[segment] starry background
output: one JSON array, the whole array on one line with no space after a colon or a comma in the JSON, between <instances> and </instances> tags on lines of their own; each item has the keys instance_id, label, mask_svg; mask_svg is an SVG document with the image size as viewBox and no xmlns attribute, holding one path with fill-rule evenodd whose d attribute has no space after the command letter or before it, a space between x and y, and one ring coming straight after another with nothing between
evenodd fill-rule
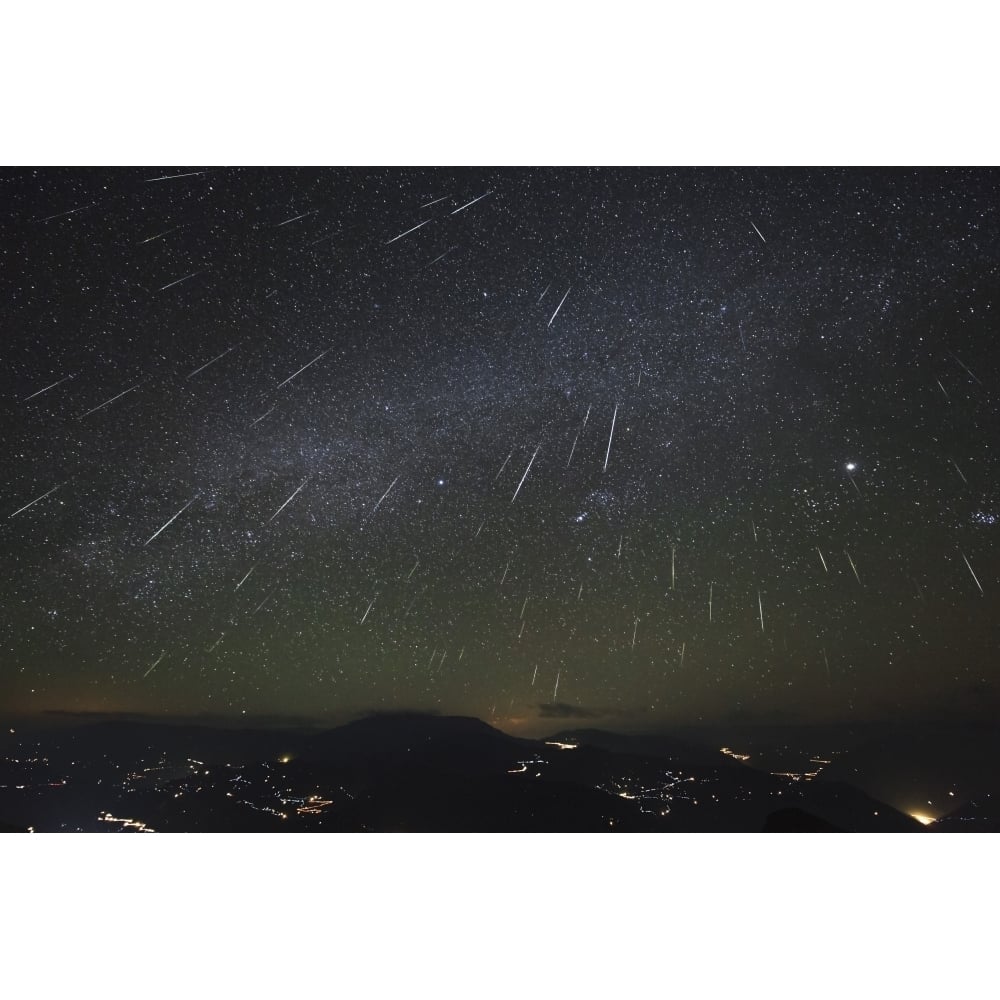
<instances>
[{"instance_id":1,"label":"starry background","mask_svg":"<svg viewBox=\"0 0 1000 1000\"><path fill-rule=\"evenodd\" d=\"M698 169L218 169L6 170L0 175L0 299L2 303L2 706L10 712L130 712L329 720L372 709L424 709L477 716L507 729L556 728L567 718L620 728L719 721L797 721L991 716L1000 706L994 674L1000 629L1000 468L997 456L998 173L992 170Z\"/></svg>"}]
</instances>

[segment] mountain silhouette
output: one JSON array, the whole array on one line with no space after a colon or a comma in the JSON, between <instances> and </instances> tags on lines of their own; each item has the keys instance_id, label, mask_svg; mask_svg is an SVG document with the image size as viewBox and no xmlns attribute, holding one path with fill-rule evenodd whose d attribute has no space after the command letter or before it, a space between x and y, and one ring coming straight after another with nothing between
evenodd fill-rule
<instances>
[{"instance_id":1,"label":"mountain silhouette","mask_svg":"<svg viewBox=\"0 0 1000 1000\"><path fill-rule=\"evenodd\" d=\"M545 741L510 736L475 718L408 713L375 714L325 731L240 730L127 721L101 723L35 733L29 741L31 757L13 754L0 775L0 814L10 826L43 830L269 831L604 832L816 831L820 830L922 832L917 821L846 782L792 781L666 734L642 736L587 729L565 731Z\"/></svg>"}]
</instances>

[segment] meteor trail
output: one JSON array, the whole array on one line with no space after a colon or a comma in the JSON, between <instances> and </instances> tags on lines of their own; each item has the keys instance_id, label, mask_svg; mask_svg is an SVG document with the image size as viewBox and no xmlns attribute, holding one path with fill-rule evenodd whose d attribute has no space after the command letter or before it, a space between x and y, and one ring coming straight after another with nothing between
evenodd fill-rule
<instances>
[{"instance_id":1,"label":"meteor trail","mask_svg":"<svg viewBox=\"0 0 1000 1000\"><path fill-rule=\"evenodd\" d=\"M367 618L374 603L375 599L373 598L370 602L359 624L363 624Z\"/></svg>"},{"instance_id":2,"label":"meteor trail","mask_svg":"<svg viewBox=\"0 0 1000 1000\"><path fill-rule=\"evenodd\" d=\"M380 498L373 508L369 516L373 515L381 504L389 494L398 481L400 477L398 474L397 476L393 481L385 492Z\"/></svg>"},{"instance_id":3,"label":"meteor trail","mask_svg":"<svg viewBox=\"0 0 1000 1000\"><path fill-rule=\"evenodd\" d=\"M764 632L764 622L762 606L762 601L760 592L758 589L758 600L760 617L762 632Z\"/></svg>"},{"instance_id":4,"label":"meteor trail","mask_svg":"<svg viewBox=\"0 0 1000 1000\"><path fill-rule=\"evenodd\" d=\"M765 239L756 225L751 221L750 223L753 228L762 241L766 244L766 240Z\"/></svg>"},{"instance_id":5,"label":"meteor trail","mask_svg":"<svg viewBox=\"0 0 1000 1000\"><path fill-rule=\"evenodd\" d=\"M9 519L26 510L58 489L58 486L55 486L45 493L44 493L8 516Z\"/></svg>"},{"instance_id":6,"label":"meteor trail","mask_svg":"<svg viewBox=\"0 0 1000 1000\"><path fill-rule=\"evenodd\" d=\"M233 590L238 590L246 581L252 573L256 567L254 563L245 575L239 582Z\"/></svg>"},{"instance_id":7,"label":"meteor trail","mask_svg":"<svg viewBox=\"0 0 1000 1000\"><path fill-rule=\"evenodd\" d=\"M513 454L513 448L505 461L496 475L494 481L499 478L509 462Z\"/></svg>"},{"instance_id":8,"label":"meteor trail","mask_svg":"<svg viewBox=\"0 0 1000 1000\"><path fill-rule=\"evenodd\" d=\"M84 210L97 204L98 203L89 203L89 204L70 210L52 215L48 217L44 218L38 221L45 222L51 221L55 219L64 217Z\"/></svg>"},{"instance_id":9,"label":"meteor trail","mask_svg":"<svg viewBox=\"0 0 1000 1000\"><path fill-rule=\"evenodd\" d=\"M260 416L256 418L252 421L250 426L254 426L260 422L272 413L276 407L277 404L274 404L270 409Z\"/></svg>"},{"instance_id":10,"label":"meteor trail","mask_svg":"<svg viewBox=\"0 0 1000 1000\"><path fill-rule=\"evenodd\" d=\"M567 463L567 469L570 466L577 442L579 435L578 433L574 439L569 456Z\"/></svg>"},{"instance_id":11,"label":"meteor trail","mask_svg":"<svg viewBox=\"0 0 1000 1000\"><path fill-rule=\"evenodd\" d=\"M313 214L317 214L318 210L312 210L312 211L301 214L286 220L276 225L275 228L279 228L306 217Z\"/></svg>"},{"instance_id":12,"label":"meteor trail","mask_svg":"<svg viewBox=\"0 0 1000 1000\"><path fill-rule=\"evenodd\" d=\"M137 384L111 398L97 406L83 413L79 419L83 419L85 417L102 409L123 396L136 389L142 383L135 383Z\"/></svg>"},{"instance_id":13,"label":"meteor trail","mask_svg":"<svg viewBox=\"0 0 1000 1000\"><path fill-rule=\"evenodd\" d=\"M979 378L952 352L948 351L951 356L979 385L983 384Z\"/></svg>"},{"instance_id":14,"label":"meteor trail","mask_svg":"<svg viewBox=\"0 0 1000 1000\"><path fill-rule=\"evenodd\" d=\"M442 259L455 249L457 247L450 247L449 249L423 266L423 268L429 267L436 263Z\"/></svg>"},{"instance_id":15,"label":"meteor trail","mask_svg":"<svg viewBox=\"0 0 1000 1000\"><path fill-rule=\"evenodd\" d=\"M858 583L861 583L857 570L852 558L847 550L845 548L845 554L847 558Z\"/></svg>"},{"instance_id":16,"label":"meteor trail","mask_svg":"<svg viewBox=\"0 0 1000 1000\"><path fill-rule=\"evenodd\" d=\"M563 304L570 293L572 287L571 285L560 301L546 327L551 327L552 323L555 319Z\"/></svg>"},{"instance_id":17,"label":"meteor trail","mask_svg":"<svg viewBox=\"0 0 1000 1000\"><path fill-rule=\"evenodd\" d=\"M165 175L152 178L146 179L146 183L158 182L173 179L179 179L192 176L197 176L205 174L209 171L205 170L202 170L172 175Z\"/></svg>"},{"instance_id":18,"label":"meteor trail","mask_svg":"<svg viewBox=\"0 0 1000 1000\"><path fill-rule=\"evenodd\" d=\"M313 359L290 376L276 386L276 390L281 388L293 380L300 374L318 361L330 351L329 347Z\"/></svg>"},{"instance_id":19,"label":"meteor trail","mask_svg":"<svg viewBox=\"0 0 1000 1000\"><path fill-rule=\"evenodd\" d=\"M864 499L858 486L854 479L852 474L853 464L847 468L847 474L850 481L855 490L862 499Z\"/></svg>"},{"instance_id":20,"label":"meteor trail","mask_svg":"<svg viewBox=\"0 0 1000 1000\"><path fill-rule=\"evenodd\" d=\"M961 553L962 557L982 596L984 596L984 591L972 567L964 553Z\"/></svg>"},{"instance_id":21,"label":"meteor trail","mask_svg":"<svg viewBox=\"0 0 1000 1000\"><path fill-rule=\"evenodd\" d=\"M385 245L387 246L399 239L415 231L425 225L432 220L429 219L422 222L408 230L390 239Z\"/></svg>"},{"instance_id":22,"label":"meteor trail","mask_svg":"<svg viewBox=\"0 0 1000 1000\"><path fill-rule=\"evenodd\" d=\"M190 373L187 377L187 380L204 370L215 362L219 360L234 349L233 347L229 347L224 351Z\"/></svg>"},{"instance_id":23,"label":"meteor trail","mask_svg":"<svg viewBox=\"0 0 1000 1000\"><path fill-rule=\"evenodd\" d=\"M604 464L604 472L606 472L608 463L615 425L617 415L618 403L615 407L609 438L605 461Z\"/></svg>"},{"instance_id":24,"label":"meteor trail","mask_svg":"<svg viewBox=\"0 0 1000 1000\"><path fill-rule=\"evenodd\" d=\"M306 477L300 485L291 495L275 512L269 519L267 523L271 523L292 501L304 487L308 481L308 477Z\"/></svg>"},{"instance_id":25,"label":"meteor trail","mask_svg":"<svg viewBox=\"0 0 1000 1000\"><path fill-rule=\"evenodd\" d=\"M422 208L429 207L449 198L451 196L443 196L424 204L418 207Z\"/></svg>"},{"instance_id":26,"label":"meteor trail","mask_svg":"<svg viewBox=\"0 0 1000 1000\"><path fill-rule=\"evenodd\" d=\"M451 214L456 214L460 212L486 197L490 195L493 191L487 191L485 194L481 195L450 213Z\"/></svg>"},{"instance_id":27,"label":"meteor trail","mask_svg":"<svg viewBox=\"0 0 1000 1000\"><path fill-rule=\"evenodd\" d=\"M512 499L511 503L513 504L527 476L540 448L540 442L535 450L522 478Z\"/></svg>"},{"instance_id":28,"label":"meteor trail","mask_svg":"<svg viewBox=\"0 0 1000 1000\"><path fill-rule=\"evenodd\" d=\"M163 525L146 540L144 547L152 541L180 516L187 508L191 506L197 497L193 497Z\"/></svg>"},{"instance_id":29,"label":"meteor trail","mask_svg":"<svg viewBox=\"0 0 1000 1000\"><path fill-rule=\"evenodd\" d=\"M193 277L203 273L210 269L206 267L191 273L165 285L160 288L159 291L164 291L179 284L188 280Z\"/></svg>"},{"instance_id":30,"label":"meteor trail","mask_svg":"<svg viewBox=\"0 0 1000 1000\"><path fill-rule=\"evenodd\" d=\"M553 696L553 702L556 698L558 693L559 682L561 674L561 669L557 673L557 677L555 683L554 691Z\"/></svg>"},{"instance_id":31,"label":"meteor trail","mask_svg":"<svg viewBox=\"0 0 1000 1000\"><path fill-rule=\"evenodd\" d=\"M26 397L24 397L22 401L28 401L40 395L74 377L72 374L65 377Z\"/></svg>"},{"instance_id":32,"label":"meteor trail","mask_svg":"<svg viewBox=\"0 0 1000 1000\"><path fill-rule=\"evenodd\" d=\"M164 650L149 668L143 675L144 680L153 670L162 661L165 656L166 651Z\"/></svg>"},{"instance_id":33,"label":"meteor trail","mask_svg":"<svg viewBox=\"0 0 1000 1000\"><path fill-rule=\"evenodd\" d=\"M964 483L968 486L968 481L957 464L953 459L949 459L949 460Z\"/></svg>"},{"instance_id":34,"label":"meteor trail","mask_svg":"<svg viewBox=\"0 0 1000 1000\"><path fill-rule=\"evenodd\" d=\"M140 241L135 245L143 245L161 238L184 227L182 226L177 226Z\"/></svg>"},{"instance_id":35,"label":"meteor trail","mask_svg":"<svg viewBox=\"0 0 1000 1000\"><path fill-rule=\"evenodd\" d=\"M567 463L567 469L570 466L580 434L582 433L586 426L592 406L593 405L589 405L579 431L575 437Z\"/></svg>"},{"instance_id":36,"label":"meteor trail","mask_svg":"<svg viewBox=\"0 0 1000 1000\"><path fill-rule=\"evenodd\" d=\"M818 547L815 548L818 553L820 558L824 569L827 573L829 572L827 564L822 552Z\"/></svg>"},{"instance_id":37,"label":"meteor trail","mask_svg":"<svg viewBox=\"0 0 1000 1000\"><path fill-rule=\"evenodd\" d=\"M551 287L551 282L541 294L538 300L539 305Z\"/></svg>"},{"instance_id":38,"label":"meteor trail","mask_svg":"<svg viewBox=\"0 0 1000 1000\"><path fill-rule=\"evenodd\" d=\"M256 607L251 614L255 614L259 612L276 592L278 588L277 586L272 589Z\"/></svg>"},{"instance_id":39,"label":"meteor trail","mask_svg":"<svg viewBox=\"0 0 1000 1000\"><path fill-rule=\"evenodd\" d=\"M305 247L311 247L330 239L337 235L340 229L335 229L335 230L324 235L306 244Z\"/></svg>"}]
</instances>

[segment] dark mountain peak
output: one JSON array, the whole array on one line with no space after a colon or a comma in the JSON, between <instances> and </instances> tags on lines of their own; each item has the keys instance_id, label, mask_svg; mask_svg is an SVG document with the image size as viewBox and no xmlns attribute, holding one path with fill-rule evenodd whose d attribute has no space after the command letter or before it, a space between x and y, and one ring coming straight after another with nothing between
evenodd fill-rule
<instances>
[{"instance_id":1,"label":"dark mountain peak","mask_svg":"<svg viewBox=\"0 0 1000 1000\"><path fill-rule=\"evenodd\" d=\"M320 734L307 740L303 748L303 757L315 759L351 758L355 761L366 758L392 759L413 764L432 755L440 765L443 756L457 761L473 758L507 761L527 743L502 732L475 718L460 716L440 716L427 713L403 712L399 713L377 713Z\"/></svg>"}]
</instances>

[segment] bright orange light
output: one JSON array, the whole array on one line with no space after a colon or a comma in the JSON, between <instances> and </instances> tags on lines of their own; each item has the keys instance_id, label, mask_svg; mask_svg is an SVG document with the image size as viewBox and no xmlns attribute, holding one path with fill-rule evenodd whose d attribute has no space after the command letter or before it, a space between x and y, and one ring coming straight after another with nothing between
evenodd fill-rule
<instances>
[{"instance_id":1,"label":"bright orange light","mask_svg":"<svg viewBox=\"0 0 1000 1000\"><path fill-rule=\"evenodd\" d=\"M911 813L910 815L917 821L926 826L930 825L936 822L936 818L922 813Z\"/></svg>"}]
</instances>

